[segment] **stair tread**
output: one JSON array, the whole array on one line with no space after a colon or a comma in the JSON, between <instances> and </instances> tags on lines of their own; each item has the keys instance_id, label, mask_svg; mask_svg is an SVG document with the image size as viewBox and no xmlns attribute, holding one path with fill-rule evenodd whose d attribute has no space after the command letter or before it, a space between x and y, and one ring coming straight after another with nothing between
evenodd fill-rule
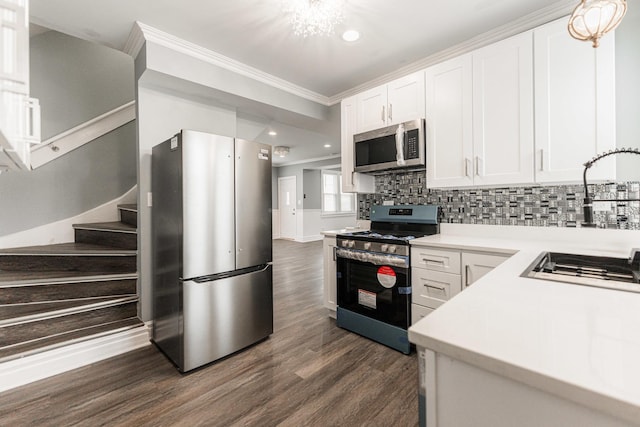
<instances>
[{"instance_id":1,"label":"stair tread","mask_svg":"<svg viewBox=\"0 0 640 427\"><path fill-rule=\"evenodd\" d=\"M132 329L138 327L144 327L144 323L138 317L131 317L129 318L87 328L47 337L39 340L18 345L8 348L0 349L0 363L21 357L58 348L66 345L98 338L113 333L121 332L123 330Z\"/></svg>"},{"instance_id":2,"label":"stair tread","mask_svg":"<svg viewBox=\"0 0 640 427\"><path fill-rule=\"evenodd\" d=\"M138 209L137 204L121 204L117 206L119 209L126 210L136 211L136 213Z\"/></svg>"},{"instance_id":3,"label":"stair tread","mask_svg":"<svg viewBox=\"0 0 640 427\"><path fill-rule=\"evenodd\" d=\"M115 222L86 223L77 224L73 224L73 228L76 229L92 230L105 231L121 232L132 233L137 233L137 227L121 222L117 221Z\"/></svg>"},{"instance_id":4,"label":"stair tread","mask_svg":"<svg viewBox=\"0 0 640 427\"><path fill-rule=\"evenodd\" d=\"M84 310L91 305L109 304L110 303L130 301L138 297L134 294L119 295L95 297L70 300L53 301L36 303L0 305L4 309L0 313L0 325L9 320L18 322L26 320L26 317L40 316L45 317L50 314L66 310L71 312L75 309L80 310Z\"/></svg>"},{"instance_id":5,"label":"stair tread","mask_svg":"<svg viewBox=\"0 0 640 427\"><path fill-rule=\"evenodd\" d=\"M111 256L118 255L128 256L137 254L137 250L128 250L100 245L85 243L66 243L47 245L12 248L0 250L0 255L29 255L44 256L53 255L57 256L64 255L98 256L105 255Z\"/></svg>"},{"instance_id":6,"label":"stair tread","mask_svg":"<svg viewBox=\"0 0 640 427\"><path fill-rule=\"evenodd\" d=\"M138 277L137 273L112 273L106 272L102 274L96 272L84 271L6 271L0 270L0 287L7 286L20 286L61 283L69 283L81 281L86 282L110 280L136 279Z\"/></svg>"}]
</instances>

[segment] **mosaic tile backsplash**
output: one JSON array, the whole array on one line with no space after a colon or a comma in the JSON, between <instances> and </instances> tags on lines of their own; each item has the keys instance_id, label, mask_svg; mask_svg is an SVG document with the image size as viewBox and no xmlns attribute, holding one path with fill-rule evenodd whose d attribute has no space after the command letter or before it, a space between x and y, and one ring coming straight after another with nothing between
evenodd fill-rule
<instances>
[{"instance_id":1,"label":"mosaic tile backsplash","mask_svg":"<svg viewBox=\"0 0 640 427\"><path fill-rule=\"evenodd\" d=\"M442 207L443 215L442 222L456 223L529 226L578 227L583 220L582 206L584 195L583 185L531 186L500 188L466 189L426 189L426 171L401 172L376 176L376 194L359 194L358 199L359 219L369 219L370 207L390 200L397 204L434 204ZM640 229L640 202L635 201L594 203L594 220L600 228ZM589 184L589 190L596 199L640 199L640 182L623 182L621 183Z\"/></svg>"}]
</instances>

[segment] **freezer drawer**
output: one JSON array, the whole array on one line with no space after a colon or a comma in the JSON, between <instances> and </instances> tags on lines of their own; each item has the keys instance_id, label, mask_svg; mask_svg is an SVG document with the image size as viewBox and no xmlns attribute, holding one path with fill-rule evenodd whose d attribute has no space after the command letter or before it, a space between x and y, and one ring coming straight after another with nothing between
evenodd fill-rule
<instances>
[{"instance_id":1,"label":"freezer drawer","mask_svg":"<svg viewBox=\"0 0 640 427\"><path fill-rule=\"evenodd\" d=\"M269 264L264 270L232 277L201 283L192 280L183 282L183 321L184 363L180 370L185 372L226 356L269 336L273 331L273 312L272 269Z\"/></svg>"}]
</instances>

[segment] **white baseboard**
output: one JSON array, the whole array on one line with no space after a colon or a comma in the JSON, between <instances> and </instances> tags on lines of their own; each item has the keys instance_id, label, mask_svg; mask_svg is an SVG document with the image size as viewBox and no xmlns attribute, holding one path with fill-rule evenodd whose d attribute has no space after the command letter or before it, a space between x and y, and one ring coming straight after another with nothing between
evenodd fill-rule
<instances>
[{"instance_id":1,"label":"white baseboard","mask_svg":"<svg viewBox=\"0 0 640 427\"><path fill-rule=\"evenodd\" d=\"M14 360L0 364L0 392L5 391L84 366L140 348L150 345L149 327L145 325L145 327L136 328L107 336L66 346Z\"/></svg>"},{"instance_id":2,"label":"white baseboard","mask_svg":"<svg viewBox=\"0 0 640 427\"><path fill-rule=\"evenodd\" d=\"M19 232L0 237L0 248L9 248L25 246L47 245L51 244L72 242L74 239L74 231L72 225L79 223L101 222L118 221L118 215L117 205L121 204L136 203L137 186L135 186L122 196L105 203L102 205L75 216Z\"/></svg>"}]
</instances>

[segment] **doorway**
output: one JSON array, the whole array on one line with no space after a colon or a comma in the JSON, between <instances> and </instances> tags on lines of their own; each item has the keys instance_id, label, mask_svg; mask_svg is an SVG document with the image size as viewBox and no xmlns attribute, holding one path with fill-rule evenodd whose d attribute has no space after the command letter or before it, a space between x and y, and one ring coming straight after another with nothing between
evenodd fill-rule
<instances>
[{"instance_id":1,"label":"doorway","mask_svg":"<svg viewBox=\"0 0 640 427\"><path fill-rule=\"evenodd\" d=\"M288 177L282 177L278 178L278 206L280 214L280 237L286 239L295 240L297 233L296 206L296 176L290 176Z\"/></svg>"}]
</instances>

